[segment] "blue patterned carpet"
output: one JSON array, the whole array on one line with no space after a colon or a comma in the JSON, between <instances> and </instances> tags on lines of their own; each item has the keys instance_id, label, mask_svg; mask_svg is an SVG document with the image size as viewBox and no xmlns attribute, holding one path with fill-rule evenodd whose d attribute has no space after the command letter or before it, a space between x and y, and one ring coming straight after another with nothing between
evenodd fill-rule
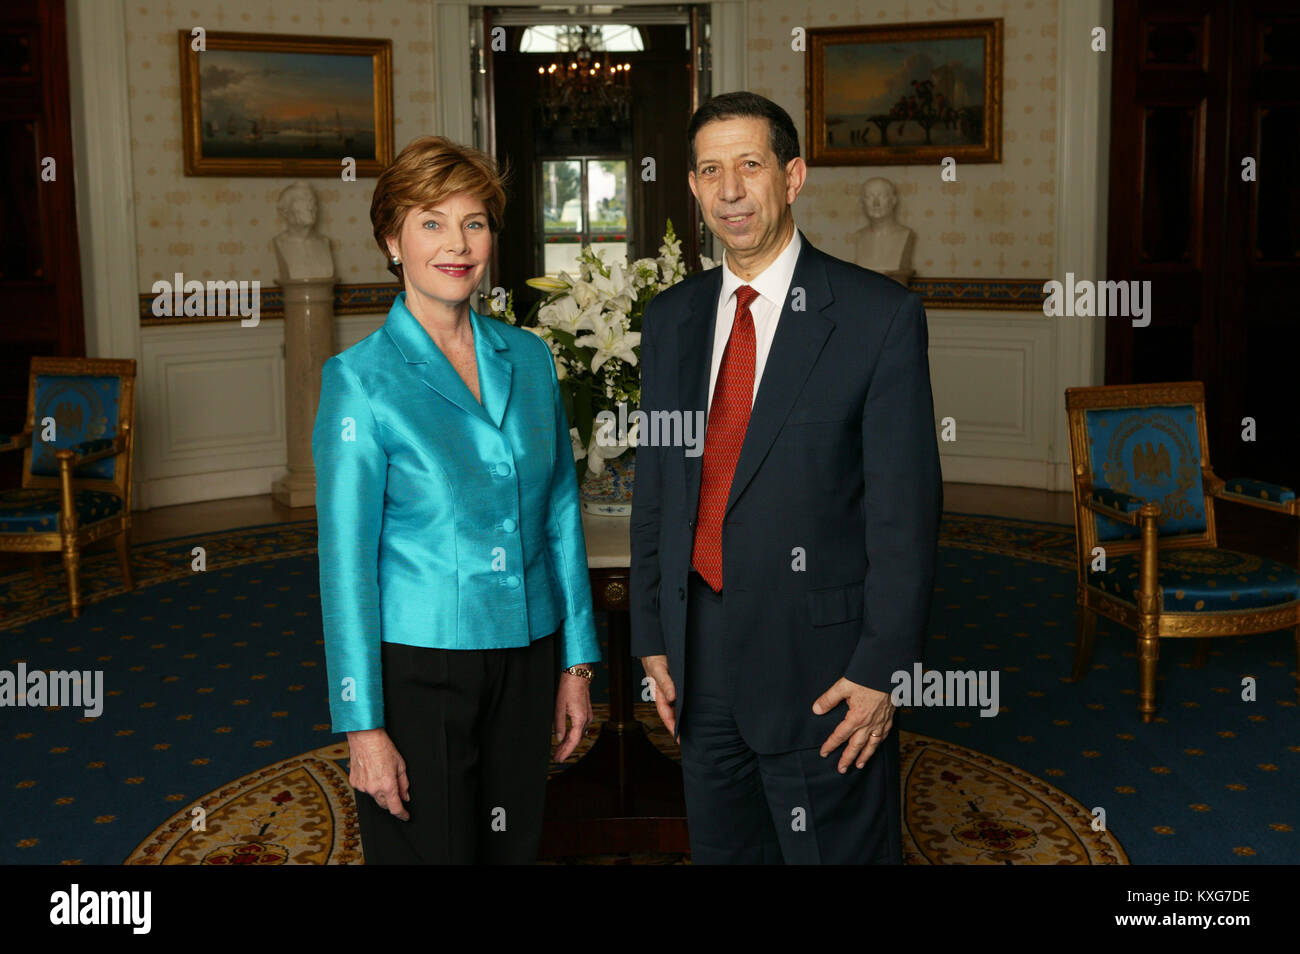
<instances>
[{"instance_id":1,"label":"blue patterned carpet","mask_svg":"<svg viewBox=\"0 0 1300 954\"><path fill-rule=\"evenodd\" d=\"M169 816L201 796L267 765L338 741L329 731L317 590L314 523L302 521L146 545L133 550L140 587L124 595L109 553L87 560L85 589L92 601L74 623L61 610L62 574L51 570L42 585L23 572L0 579L0 668L104 669L107 700L101 717L87 718L78 710L17 707L0 710L0 863L119 864ZM991 719L971 709L912 708L899 715L900 729L976 749L1049 782L1089 808L1099 807L1133 863L1300 863L1300 716L1293 687L1295 659L1290 633L1216 641L1206 668L1191 669L1192 645L1166 641L1161 650L1158 721L1144 726L1137 715L1134 638L1103 622L1099 625L1092 672L1081 685L1068 684L1074 623L1071 528L973 515L946 514L927 667L999 671L1002 712ZM207 573L190 571L191 547L207 548ZM1258 702L1240 701L1241 679L1258 678Z\"/></svg>"}]
</instances>

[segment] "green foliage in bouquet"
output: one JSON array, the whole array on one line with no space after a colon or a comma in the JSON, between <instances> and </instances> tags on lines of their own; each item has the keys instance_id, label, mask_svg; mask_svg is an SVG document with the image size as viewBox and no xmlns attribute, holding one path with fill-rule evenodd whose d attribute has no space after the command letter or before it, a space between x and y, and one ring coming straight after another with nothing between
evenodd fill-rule
<instances>
[{"instance_id":1,"label":"green foliage in bouquet","mask_svg":"<svg viewBox=\"0 0 1300 954\"><path fill-rule=\"evenodd\" d=\"M629 446L635 446L636 433L617 443L618 434L603 434L595 425L597 415L606 410L617 416L619 403L626 404L628 415L640 405L639 353L643 315L648 302L661 291L682 280L686 273L681 258L680 243L669 219L658 258L641 258L632 263L607 261L590 245L581 250L577 277L561 271L557 279L545 276L529 279L526 284L549 293L519 321L513 311L513 292L507 298L504 309L494 310L493 315L537 333L551 349L573 437L575 461L586 460L586 470L599 475L606 460L619 456Z\"/></svg>"}]
</instances>

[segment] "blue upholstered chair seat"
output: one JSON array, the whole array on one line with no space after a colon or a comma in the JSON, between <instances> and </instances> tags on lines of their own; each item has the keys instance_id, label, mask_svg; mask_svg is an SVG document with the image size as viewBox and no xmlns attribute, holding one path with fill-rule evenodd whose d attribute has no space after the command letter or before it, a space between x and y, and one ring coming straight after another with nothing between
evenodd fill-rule
<instances>
[{"instance_id":1,"label":"blue upholstered chair seat","mask_svg":"<svg viewBox=\"0 0 1300 954\"><path fill-rule=\"evenodd\" d=\"M1205 612L1209 613L1274 607L1300 599L1300 573L1294 568L1263 557L1218 548L1163 550L1158 555L1157 570L1162 612L1177 613ZM1129 554L1107 559L1107 572L1096 572L1089 565L1088 584L1136 606L1135 592L1139 585L1139 554Z\"/></svg>"},{"instance_id":2,"label":"blue upholstered chair seat","mask_svg":"<svg viewBox=\"0 0 1300 954\"><path fill-rule=\"evenodd\" d=\"M0 492L0 533L58 533L60 516L60 490L54 489L28 488ZM121 513L122 499L115 494L99 491L80 490L75 493L78 524L82 527Z\"/></svg>"}]
</instances>

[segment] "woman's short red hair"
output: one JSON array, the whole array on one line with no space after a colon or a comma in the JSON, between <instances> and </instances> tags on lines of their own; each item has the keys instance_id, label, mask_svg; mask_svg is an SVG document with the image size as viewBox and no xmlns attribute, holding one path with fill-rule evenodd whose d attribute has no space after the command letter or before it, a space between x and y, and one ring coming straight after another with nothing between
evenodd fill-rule
<instances>
[{"instance_id":1,"label":"woman's short red hair","mask_svg":"<svg viewBox=\"0 0 1300 954\"><path fill-rule=\"evenodd\" d=\"M495 160L483 151L457 144L441 136L424 136L411 141L380 175L376 183L370 212L375 239L385 257L389 271L402 280L402 265L392 263L386 240L400 233L406 216L411 210L433 207L455 194L466 193L482 201L488 216L490 232L496 233L502 230L506 200L505 180L508 172L499 172Z\"/></svg>"}]
</instances>

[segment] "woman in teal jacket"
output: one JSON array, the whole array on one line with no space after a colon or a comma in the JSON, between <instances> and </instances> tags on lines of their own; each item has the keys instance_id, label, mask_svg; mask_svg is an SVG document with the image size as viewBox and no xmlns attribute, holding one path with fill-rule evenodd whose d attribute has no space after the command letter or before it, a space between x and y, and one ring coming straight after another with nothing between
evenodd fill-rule
<instances>
[{"instance_id":1,"label":"woman in teal jacket","mask_svg":"<svg viewBox=\"0 0 1300 954\"><path fill-rule=\"evenodd\" d=\"M439 137L423 137L409 144L377 180L370 213L376 239L403 285L382 328L325 362L313 439L319 528L320 591L333 730L347 733L366 863L530 862L536 860L549 758L549 725L555 726L560 762L574 750L591 719L590 668L599 659L569 428L549 347L534 334L479 314L468 303L487 265L504 215L505 189L490 156Z\"/></svg>"}]
</instances>

